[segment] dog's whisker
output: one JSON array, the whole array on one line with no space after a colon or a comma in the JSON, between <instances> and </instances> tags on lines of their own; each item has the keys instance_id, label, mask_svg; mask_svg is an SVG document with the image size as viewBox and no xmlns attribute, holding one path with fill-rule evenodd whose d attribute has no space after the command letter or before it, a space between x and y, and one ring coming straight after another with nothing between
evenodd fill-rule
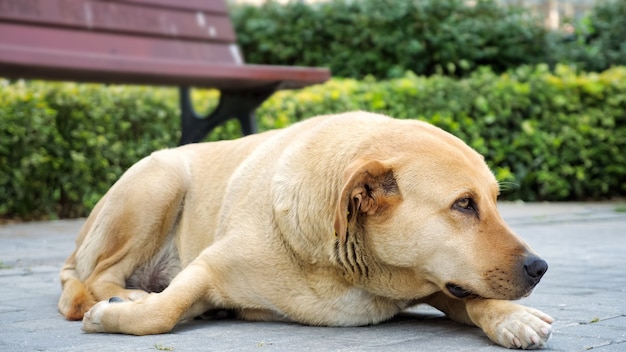
<instances>
[{"instance_id":1,"label":"dog's whisker","mask_svg":"<svg viewBox=\"0 0 626 352\"><path fill-rule=\"evenodd\" d=\"M498 181L498 186L499 184L500 191L505 192L510 191L517 190L520 188L520 184L518 182L506 181Z\"/></svg>"}]
</instances>

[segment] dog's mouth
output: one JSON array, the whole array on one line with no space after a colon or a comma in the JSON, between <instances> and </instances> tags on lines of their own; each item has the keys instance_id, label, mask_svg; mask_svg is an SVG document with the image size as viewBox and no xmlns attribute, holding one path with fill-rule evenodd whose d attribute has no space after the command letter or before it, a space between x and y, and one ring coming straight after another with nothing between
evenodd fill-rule
<instances>
[{"instance_id":1,"label":"dog's mouth","mask_svg":"<svg viewBox=\"0 0 626 352\"><path fill-rule=\"evenodd\" d=\"M459 299L465 298L470 296L474 294L473 293L465 288L456 284L452 283L446 283L446 288L450 294Z\"/></svg>"},{"instance_id":2,"label":"dog's mouth","mask_svg":"<svg viewBox=\"0 0 626 352\"><path fill-rule=\"evenodd\" d=\"M495 298L502 299L506 299L510 300L517 299L524 297L528 297L534 290L534 285L523 292L517 292L513 295L509 295L503 294L498 296L492 297L480 295L470 289L467 288L454 283L449 282L445 286L446 291L452 296L459 299L462 299L470 297Z\"/></svg>"}]
</instances>

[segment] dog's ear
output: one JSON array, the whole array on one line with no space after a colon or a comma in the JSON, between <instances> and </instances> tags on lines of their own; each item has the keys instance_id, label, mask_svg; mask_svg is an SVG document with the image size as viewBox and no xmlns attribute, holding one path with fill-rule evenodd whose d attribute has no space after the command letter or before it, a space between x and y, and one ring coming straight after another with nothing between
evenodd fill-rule
<instances>
[{"instance_id":1,"label":"dog's ear","mask_svg":"<svg viewBox=\"0 0 626 352\"><path fill-rule=\"evenodd\" d=\"M341 242L345 242L346 238L347 230L351 222L356 221L364 214L373 215L381 212L400 200L400 193L392 168L377 160L358 160L351 164L345 171L346 180L337 203L334 226L336 236L338 236Z\"/></svg>"}]
</instances>

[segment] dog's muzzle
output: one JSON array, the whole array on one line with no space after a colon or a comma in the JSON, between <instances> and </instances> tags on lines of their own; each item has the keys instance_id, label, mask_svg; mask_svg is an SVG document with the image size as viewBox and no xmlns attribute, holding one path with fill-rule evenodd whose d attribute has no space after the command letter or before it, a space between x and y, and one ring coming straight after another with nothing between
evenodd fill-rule
<instances>
[{"instance_id":1,"label":"dog's muzzle","mask_svg":"<svg viewBox=\"0 0 626 352\"><path fill-rule=\"evenodd\" d=\"M516 299L529 295L547 271L548 265L544 260L531 254L518 264L516 274L517 278L507 290L507 292L501 290L499 285L492 286L495 290L496 286L499 294L491 298L510 299ZM476 296L489 297L489 295L482 295L456 283L448 282L445 287L449 294L460 299L475 295Z\"/></svg>"}]
</instances>

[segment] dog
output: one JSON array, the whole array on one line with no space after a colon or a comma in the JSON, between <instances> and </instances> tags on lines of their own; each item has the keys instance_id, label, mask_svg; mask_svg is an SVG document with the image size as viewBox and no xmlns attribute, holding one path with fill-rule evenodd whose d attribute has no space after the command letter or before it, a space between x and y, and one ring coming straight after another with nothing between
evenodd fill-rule
<instances>
[{"instance_id":1,"label":"dog","mask_svg":"<svg viewBox=\"0 0 626 352\"><path fill-rule=\"evenodd\" d=\"M156 152L130 167L99 201L78 234L76 249L67 259L61 271L62 292L57 308L69 320L82 320L83 331L143 335L169 332L176 324L212 310L229 310L242 319L262 321L279 320L319 326L359 326L384 322L410 306L426 303L440 310L455 321L480 327L493 342L509 348L543 348L551 335L553 319L540 311L510 302L529 295L549 267L503 220L497 210L498 183L481 155L454 136L430 124L414 120L400 120L362 111L312 118L283 129L252 135L237 140L193 144Z\"/></svg>"}]
</instances>

